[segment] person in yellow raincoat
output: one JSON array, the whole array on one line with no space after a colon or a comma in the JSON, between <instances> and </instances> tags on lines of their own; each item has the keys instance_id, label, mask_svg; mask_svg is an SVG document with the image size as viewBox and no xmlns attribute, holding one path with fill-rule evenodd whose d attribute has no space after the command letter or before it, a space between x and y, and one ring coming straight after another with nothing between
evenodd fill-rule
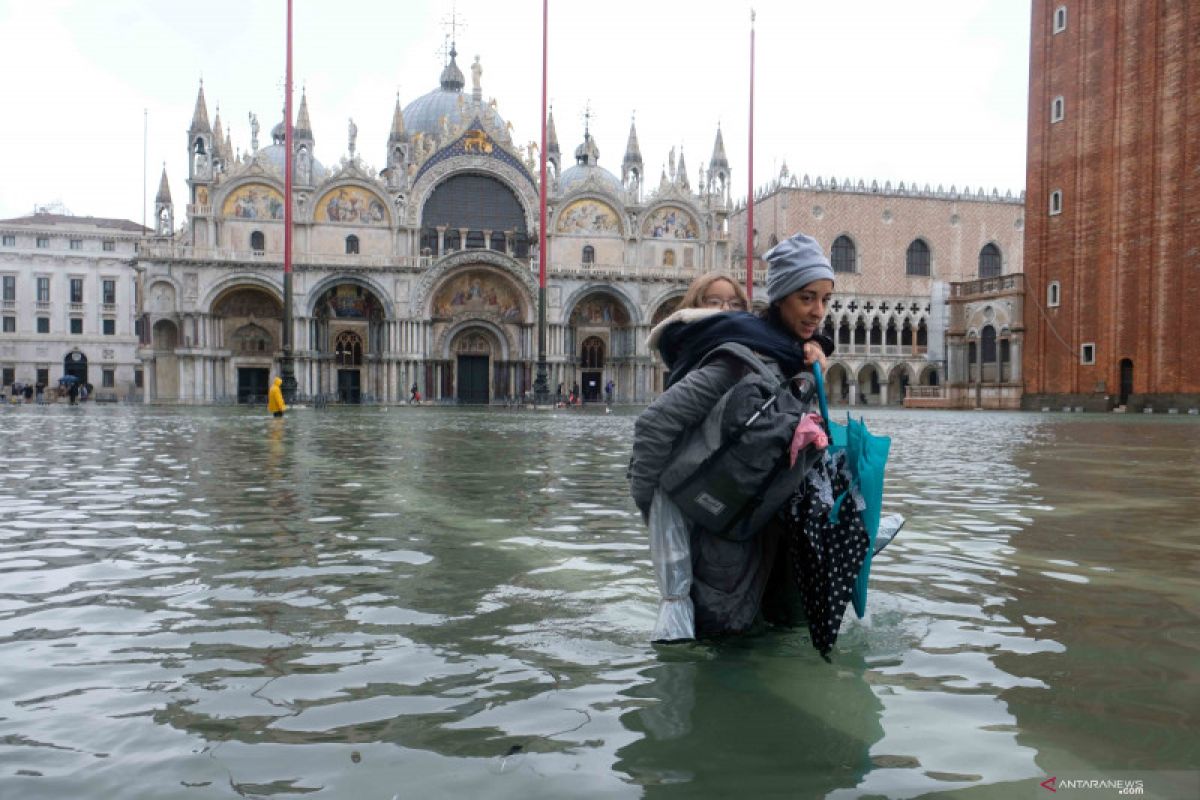
<instances>
[{"instance_id":1,"label":"person in yellow raincoat","mask_svg":"<svg viewBox=\"0 0 1200 800\"><path fill-rule=\"evenodd\" d=\"M281 388L282 384L282 379L276 376L268 394L268 410L275 417L282 417L287 408L283 396Z\"/></svg>"}]
</instances>

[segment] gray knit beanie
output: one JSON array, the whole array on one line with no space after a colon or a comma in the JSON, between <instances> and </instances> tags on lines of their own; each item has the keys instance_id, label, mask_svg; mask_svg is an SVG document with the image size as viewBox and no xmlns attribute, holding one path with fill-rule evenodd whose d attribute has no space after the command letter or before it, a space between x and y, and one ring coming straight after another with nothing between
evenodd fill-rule
<instances>
[{"instance_id":1,"label":"gray knit beanie","mask_svg":"<svg viewBox=\"0 0 1200 800\"><path fill-rule=\"evenodd\" d=\"M768 301L773 304L782 300L788 295L819 279L835 280L835 274L819 243L814 239L802 233L797 233L769 250L762 258L768 263L767 286Z\"/></svg>"}]
</instances>

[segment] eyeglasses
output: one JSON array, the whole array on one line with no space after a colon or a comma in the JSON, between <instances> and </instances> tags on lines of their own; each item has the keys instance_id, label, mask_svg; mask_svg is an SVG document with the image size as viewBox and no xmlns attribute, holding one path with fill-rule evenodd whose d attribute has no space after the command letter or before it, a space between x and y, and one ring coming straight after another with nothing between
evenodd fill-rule
<instances>
[{"instance_id":1,"label":"eyeglasses","mask_svg":"<svg viewBox=\"0 0 1200 800\"><path fill-rule=\"evenodd\" d=\"M713 296L704 297L702 301L705 307L716 309L725 309L737 311L743 311L747 308L740 299L734 298L729 299Z\"/></svg>"}]
</instances>

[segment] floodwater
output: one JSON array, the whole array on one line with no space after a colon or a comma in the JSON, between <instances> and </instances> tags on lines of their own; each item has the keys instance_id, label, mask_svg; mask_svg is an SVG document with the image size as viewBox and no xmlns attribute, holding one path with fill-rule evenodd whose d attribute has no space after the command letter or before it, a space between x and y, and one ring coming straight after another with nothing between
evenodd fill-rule
<instances>
[{"instance_id":1,"label":"floodwater","mask_svg":"<svg viewBox=\"0 0 1200 800\"><path fill-rule=\"evenodd\" d=\"M815 655L803 631L772 631L720 644L649 646L657 600L644 531L623 479L635 414L391 407L294 411L280 422L253 408L172 409L86 406L0 408L0 798L466 797L1038 797L1040 780L1064 771L1195 769L1200 757L1200 420L1193 417L866 411L871 429L894 436L886 506L911 522L875 563L868 617L847 620L830 665Z\"/></svg>"}]
</instances>

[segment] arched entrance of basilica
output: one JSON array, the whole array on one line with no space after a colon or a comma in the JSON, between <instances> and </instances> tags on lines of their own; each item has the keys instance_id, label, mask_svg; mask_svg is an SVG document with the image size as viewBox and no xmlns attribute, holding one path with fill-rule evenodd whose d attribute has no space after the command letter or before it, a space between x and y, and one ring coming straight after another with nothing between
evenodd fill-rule
<instances>
[{"instance_id":1,"label":"arched entrance of basilica","mask_svg":"<svg viewBox=\"0 0 1200 800\"><path fill-rule=\"evenodd\" d=\"M219 340L229 354L225 369L225 385L236 387L237 403L252 404L264 403L268 392L276 353L281 344L283 307L280 299L260 286L235 286L223 293L213 303L212 317L219 328Z\"/></svg>"},{"instance_id":2,"label":"arched entrance of basilica","mask_svg":"<svg viewBox=\"0 0 1200 800\"><path fill-rule=\"evenodd\" d=\"M357 283L343 282L330 287L321 293L314 305L311 326L311 342L317 353L316 387L314 393L334 397L339 403L358 404L370 398L387 396L383 378L384 365L382 358L385 349L386 313L380 299L368 288Z\"/></svg>"},{"instance_id":3,"label":"arched entrance of basilica","mask_svg":"<svg viewBox=\"0 0 1200 800\"><path fill-rule=\"evenodd\" d=\"M601 402L604 398L604 388L609 380L613 381L618 395L630 396L634 383L635 330L623 299L612 290L598 289L587 294L576 304L569 317L568 350L577 369L567 376L565 392L577 389L583 402Z\"/></svg>"},{"instance_id":4,"label":"arched entrance of basilica","mask_svg":"<svg viewBox=\"0 0 1200 800\"><path fill-rule=\"evenodd\" d=\"M521 358L520 343L527 339L524 293L508 274L489 265L474 263L451 272L432 294L430 310L436 352L441 356L427 365L427 380L432 398L451 399L458 403L474 405L520 398L532 385L531 362Z\"/></svg>"}]
</instances>

